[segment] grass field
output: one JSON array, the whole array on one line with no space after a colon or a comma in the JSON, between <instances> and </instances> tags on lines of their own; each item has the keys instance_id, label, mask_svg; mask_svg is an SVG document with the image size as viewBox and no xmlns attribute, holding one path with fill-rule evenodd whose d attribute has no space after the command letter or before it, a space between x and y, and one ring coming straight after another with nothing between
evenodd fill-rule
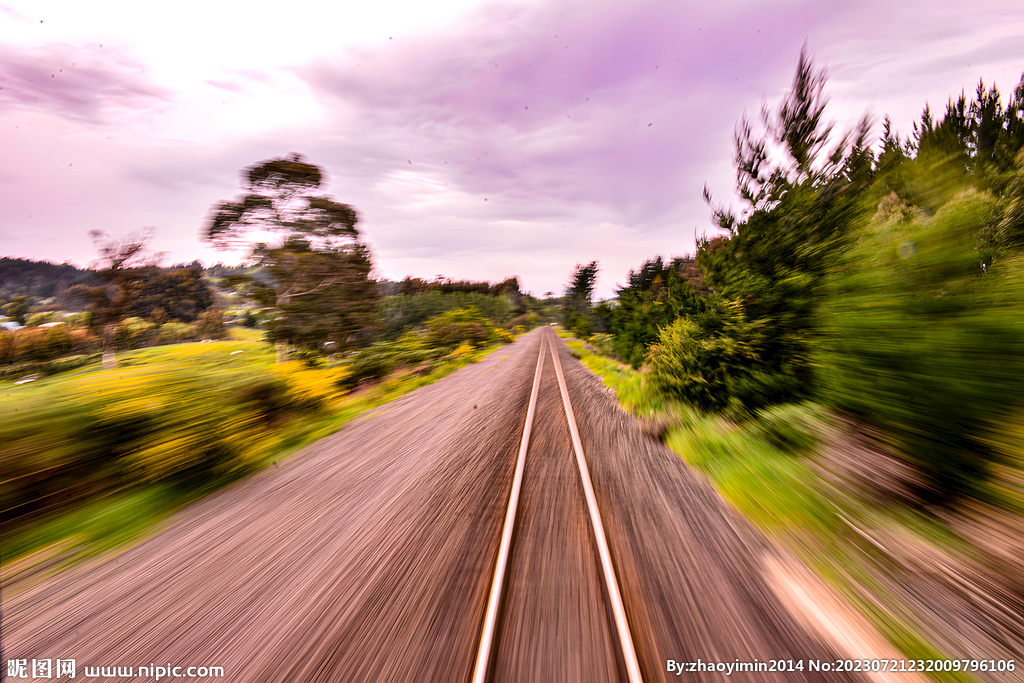
<instances>
[{"instance_id":1,"label":"grass field","mask_svg":"<svg viewBox=\"0 0 1024 683\"><path fill-rule=\"evenodd\" d=\"M259 331L235 329L230 340L208 343L188 343L142 349L119 354L117 368L104 370L97 364L23 384L0 381L0 510L4 515L2 567L4 578L56 562L64 564L110 550L157 529L159 522L171 513L222 486L292 454L301 447L341 429L352 418L483 358L498 346L472 350L466 347L438 361L426 375L399 370L376 384L351 394L339 389L336 381L346 372L340 368L307 369L296 361L275 366L273 348L259 340Z\"/></svg>"}]
</instances>

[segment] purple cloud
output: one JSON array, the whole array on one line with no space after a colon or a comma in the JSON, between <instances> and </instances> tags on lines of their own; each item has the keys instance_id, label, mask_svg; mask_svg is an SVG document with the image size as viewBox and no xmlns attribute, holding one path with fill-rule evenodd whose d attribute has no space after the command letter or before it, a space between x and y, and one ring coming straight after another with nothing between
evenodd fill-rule
<instances>
[{"instance_id":1,"label":"purple cloud","mask_svg":"<svg viewBox=\"0 0 1024 683\"><path fill-rule=\"evenodd\" d=\"M113 49L94 46L75 48L69 45L51 45L41 49L22 50L0 45L0 111L15 108L49 112L62 117L83 121L98 122L103 120L105 111L112 109L133 109L147 106L154 101L168 98L169 93L148 83L142 76L143 66L127 59Z\"/></svg>"},{"instance_id":2,"label":"purple cloud","mask_svg":"<svg viewBox=\"0 0 1024 683\"><path fill-rule=\"evenodd\" d=\"M718 142L692 132L717 125L724 116L736 120L745 95L757 97L767 79L793 60L805 27L799 21L777 22L775 41L784 30L794 48L765 57L752 44L758 12L765 26L773 26L773 15L766 9L746 13L738 26L734 10L711 14L678 5L636 3L605 7L602 12L555 10L520 15L500 32L490 28L445 40L434 36L373 62L369 57L311 65L298 72L328 101L342 101L361 111L361 124L382 150L415 136L426 149L418 158L431 167L447 166L448 178L467 192L498 192L517 200L597 203L625 219L654 219L673 210L688 179L698 195L703 177L694 178L693 160L707 158L721 148ZM729 61L719 57L733 47L736 51Z\"/></svg>"}]
</instances>

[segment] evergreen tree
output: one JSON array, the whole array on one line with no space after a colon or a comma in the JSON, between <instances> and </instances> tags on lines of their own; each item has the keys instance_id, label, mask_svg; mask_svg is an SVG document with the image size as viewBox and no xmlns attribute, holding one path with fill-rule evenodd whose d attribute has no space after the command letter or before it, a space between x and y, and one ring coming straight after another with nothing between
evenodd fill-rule
<instances>
[{"instance_id":1,"label":"evergreen tree","mask_svg":"<svg viewBox=\"0 0 1024 683\"><path fill-rule=\"evenodd\" d=\"M620 358L636 368L642 364L649 348L658 338L661 329L681 316L696 316L704 314L708 308L705 299L708 293L692 259L679 257L666 264L660 255L646 261L636 270L630 270L627 276L627 285L617 290L618 303L607 311L607 328L614 338L613 345Z\"/></svg>"},{"instance_id":2,"label":"evergreen tree","mask_svg":"<svg viewBox=\"0 0 1024 683\"><path fill-rule=\"evenodd\" d=\"M566 292L566 302L564 310L564 324L578 336L585 339L589 337L592 331L590 316L593 290L599 269L597 260L585 265L577 264L571 276Z\"/></svg>"},{"instance_id":3,"label":"evergreen tree","mask_svg":"<svg viewBox=\"0 0 1024 683\"><path fill-rule=\"evenodd\" d=\"M722 372L745 372L738 359L744 357L764 374L753 384L722 379L722 386L747 387L748 395L741 400L746 408L802 398L813 390L813 376L809 360L822 279L828 271L831 256L843 247L863 208L859 200L869 186L873 172L873 159L867 139L870 125L865 117L852 132L833 142L833 124L825 122L825 72L814 67L805 51L801 53L791 89L776 113L763 112L764 133L756 137L747 121L741 121L736 138L737 187L747 206L739 215L713 205L713 219L727 234L698 242L697 264L708 286L716 293L718 315L706 318L713 331L702 330L701 336L726 346L737 344L748 350L723 367ZM772 162L766 150L781 149L784 158ZM899 143L891 138L890 159ZM749 334L750 338L730 338L727 334Z\"/></svg>"}]
</instances>

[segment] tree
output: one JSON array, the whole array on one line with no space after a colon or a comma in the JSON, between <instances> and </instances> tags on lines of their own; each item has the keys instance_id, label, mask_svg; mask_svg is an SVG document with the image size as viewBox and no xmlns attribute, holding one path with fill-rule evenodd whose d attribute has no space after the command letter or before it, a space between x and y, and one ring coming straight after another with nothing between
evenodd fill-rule
<instances>
[{"instance_id":1,"label":"tree","mask_svg":"<svg viewBox=\"0 0 1024 683\"><path fill-rule=\"evenodd\" d=\"M203 235L220 249L248 245L252 250L251 258L268 270L273 280L269 285L250 276L233 276L232 282L248 281L255 296L266 305L275 307L280 314L271 324L267 336L278 343L280 361L289 343L310 351L331 340L335 349L349 348L365 341L373 323L376 304L375 284L368 278L372 266L367 247L358 242L356 210L317 192L324 179L322 171L295 152L287 157L262 161L245 169L242 174L244 197L214 206Z\"/></svg>"},{"instance_id":2,"label":"tree","mask_svg":"<svg viewBox=\"0 0 1024 683\"><path fill-rule=\"evenodd\" d=\"M582 310L589 308L596 279L599 269L597 260L585 265L577 264L570 279L567 295L576 307Z\"/></svg>"},{"instance_id":3,"label":"tree","mask_svg":"<svg viewBox=\"0 0 1024 683\"><path fill-rule=\"evenodd\" d=\"M756 135L746 119L741 120L736 137L737 188L746 205L740 215L713 205L713 220L727 234L698 241L697 267L722 306L716 306L730 325L709 328L705 337L712 345L757 347L757 354L735 355L720 370L736 376L723 379L721 385L741 388L745 397L735 396L747 408L803 398L813 392L814 379L810 353L816 336L815 319L822 302L822 283L835 257L849 243L851 233L866 211L862 198L871 185L874 159L867 141L869 126L867 118L833 143L833 124L824 121L826 73L813 65L805 50L801 52L792 86L777 112L763 111L764 132ZM746 382L742 361L759 366L757 382ZM682 324L674 330L678 338L690 329ZM896 140L890 140L889 159L895 152Z\"/></svg>"},{"instance_id":4,"label":"tree","mask_svg":"<svg viewBox=\"0 0 1024 683\"><path fill-rule=\"evenodd\" d=\"M626 286L617 290L618 304L606 312L600 311L601 316L607 315L607 328L614 338L613 345L621 360L637 368L643 363L649 347L658 339L660 330L681 316L702 314L706 309L705 297L707 292L691 258L677 257L666 264L660 255L644 262L638 269L629 271Z\"/></svg>"},{"instance_id":5,"label":"tree","mask_svg":"<svg viewBox=\"0 0 1024 683\"><path fill-rule=\"evenodd\" d=\"M20 296L14 298L3 306L2 310L8 316L14 319L17 324L24 326L26 323L26 317L30 310L30 306L27 296Z\"/></svg>"},{"instance_id":6,"label":"tree","mask_svg":"<svg viewBox=\"0 0 1024 683\"><path fill-rule=\"evenodd\" d=\"M589 314L593 290L599 270L598 261L593 261L586 265L576 264L566 291L566 301L564 315L565 326L584 339L590 337L591 327Z\"/></svg>"},{"instance_id":7,"label":"tree","mask_svg":"<svg viewBox=\"0 0 1024 683\"><path fill-rule=\"evenodd\" d=\"M159 256L148 251L146 246L153 234L151 229L146 229L139 233L131 233L116 239L99 230L90 231L90 235L100 254L97 264L97 277L104 285L97 287L83 287L80 294L90 302L91 315L90 326L103 332L103 367L112 367L116 364L115 353L115 326L122 320L130 316L133 302L132 292L138 289L141 281L145 279L145 266L153 264Z\"/></svg>"},{"instance_id":8,"label":"tree","mask_svg":"<svg viewBox=\"0 0 1024 683\"><path fill-rule=\"evenodd\" d=\"M1012 453L1003 446L1015 442L995 436L1000 425L1014 424L1024 372L1020 359L1024 353L1024 292L1019 275L1022 263L1019 251L991 263L985 272L978 267L977 234L1005 216L1006 205L992 194L968 188L932 215L920 211L879 210L874 219L859 229L855 245L841 256L826 283L830 296L820 312L821 342L814 350L814 362L822 378L820 395L827 403L883 431L923 476L925 484L917 493L931 503L954 504L965 495L996 501L1002 496L985 484L995 465Z\"/></svg>"},{"instance_id":9,"label":"tree","mask_svg":"<svg viewBox=\"0 0 1024 683\"><path fill-rule=\"evenodd\" d=\"M99 287L77 285L69 289L66 297L77 296L89 301L92 312L92 325L99 327L117 323L126 318L135 317L161 323L171 321L192 322L214 305L213 292L203 279L202 267L197 263L174 269L161 269L153 263L159 255L147 253L146 244L152 236L151 230L112 239L100 230L91 233L101 255L97 265L96 277L104 284Z\"/></svg>"},{"instance_id":10,"label":"tree","mask_svg":"<svg viewBox=\"0 0 1024 683\"><path fill-rule=\"evenodd\" d=\"M1020 116L1024 107L1024 76L1019 84L1013 91L1004 109L998 88L994 85L987 89L982 81L978 83L974 100L968 103L965 93L948 101L944 116L933 118L930 108L926 105L919 122L914 124L915 143L911 149L917 154L906 160L904 173L917 182L895 189L900 199L934 212L953 198L967 182L1001 195L1016 175L1014 161L1016 154L1024 145L1024 119Z\"/></svg>"},{"instance_id":11,"label":"tree","mask_svg":"<svg viewBox=\"0 0 1024 683\"><path fill-rule=\"evenodd\" d=\"M128 285L127 297L128 301L127 305L129 316L144 318L159 323L171 321L193 322L214 305L213 293L202 277L202 269L197 263L171 272L166 272L154 266L146 267L142 273L143 277L135 280Z\"/></svg>"},{"instance_id":12,"label":"tree","mask_svg":"<svg viewBox=\"0 0 1024 683\"><path fill-rule=\"evenodd\" d=\"M80 269L68 264L57 265L41 261L37 262L27 259L0 257L0 303L11 300L19 296L26 296L36 301L54 298L53 307L68 310L78 304L77 310L84 310L84 302L69 301L66 295L69 288L78 284L97 285L95 275L92 271Z\"/></svg>"},{"instance_id":13,"label":"tree","mask_svg":"<svg viewBox=\"0 0 1024 683\"><path fill-rule=\"evenodd\" d=\"M433 347L456 347L464 343L479 348L494 336L494 329L486 319L478 308L471 306L466 308L461 308L448 311L432 319L428 324L428 331L426 337L426 342Z\"/></svg>"},{"instance_id":14,"label":"tree","mask_svg":"<svg viewBox=\"0 0 1024 683\"><path fill-rule=\"evenodd\" d=\"M272 340L293 345L305 350L312 350L331 340L336 351L356 346L367 337L377 310L376 285L369 277L372 266L367 248L360 244L316 247L312 241L292 234L280 247L260 252L260 262L269 272L273 280L272 286L257 282L255 291L257 300L265 306L278 308L282 315L271 322L267 336Z\"/></svg>"},{"instance_id":15,"label":"tree","mask_svg":"<svg viewBox=\"0 0 1024 683\"><path fill-rule=\"evenodd\" d=\"M890 118L887 114L883 120L883 132L880 151L875 164L874 175L879 186L887 192L895 192L899 195L905 195L907 182L905 167L907 161L911 156L914 148L909 138L901 143L900 134L893 132Z\"/></svg>"},{"instance_id":16,"label":"tree","mask_svg":"<svg viewBox=\"0 0 1024 683\"><path fill-rule=\"evenodd\" d=\"M498 323L505 323L514 315L509 296L490 296L474 292L454 292L446 294L436 289L430 289L417 294L404 294L386 297L381 300L379 310L379 326L375 332L375 337L382 341L395 341L408 331L424 325L428 320L451 310L472 307L481 311L485 318Z\"/></svg>"}]
</instances>

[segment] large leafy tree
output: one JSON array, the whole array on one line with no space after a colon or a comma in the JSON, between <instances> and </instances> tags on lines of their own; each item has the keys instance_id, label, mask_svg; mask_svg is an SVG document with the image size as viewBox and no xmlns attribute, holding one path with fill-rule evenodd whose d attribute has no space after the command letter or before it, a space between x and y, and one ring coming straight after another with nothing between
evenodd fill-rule
<instances>
[{"instance_id":1,"label":"large leafy tree","mask_svg":"<svg viewBox=\"0 0 1024 683\"><path fill-rule=\"evenodd\" d=\"M251 247L253 260L266 267L272 278L271 284L248 278L253 294L264 304L278 309L279 315L269 330L270 338L282 344L290 343L304 349L314 349L330 341L336 350L358 345L367 338L373 322L376 306L375 287L369 276L372 265L367 247L358 241L357 213L351 206L337 202L319 192L324 179L321 169L294 153L286 157L262 161L242 171L244 195L235 200L216 205L205 228L205 236L219 248Z\"/></svg>"}]
</instances>

